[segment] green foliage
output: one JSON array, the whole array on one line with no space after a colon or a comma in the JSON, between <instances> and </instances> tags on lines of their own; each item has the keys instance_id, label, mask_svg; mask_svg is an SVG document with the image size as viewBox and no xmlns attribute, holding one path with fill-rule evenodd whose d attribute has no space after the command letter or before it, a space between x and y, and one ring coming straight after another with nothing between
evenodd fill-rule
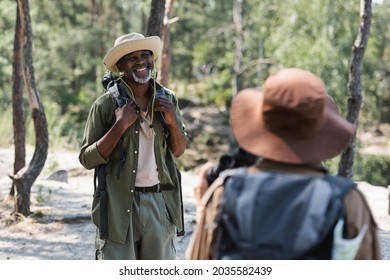
<instances>
[{"instance_id":1,"label":"green foliage","mask_svg":"<svg viewBox=\"0 0 390 280\"><path fill-rule=\"evenodd\" d=\"M390 185L390 157L386 156L376 155L360 155L360 154L355 157L356 165L354 168L355 179L358 181L366 181L373 185L382 186L386 187Z\"/></svg>"},{"instance_id":2,"label":"green foliage","mask_svg":"<svg viewBox=\"0 0 390 280\"><path fill-rule=\"evenodd\" d=\"M46 102L44 103L46 118L48 123L49 139L49 149L57 149L61 148L74 150L79 148L84 119L75 121L70 113L63 115L58 115L59 106L52 102ZM13 143L12 109L12 106L10 105L5 108L0 116L0 126L2 129L0 147L10 147ZM26 122L26 145L35 146L35 132L33 122L30 115L27 111ZM70 127L73 122L74 127Z\"/></svg>"},{"instance_id":3,"label":"green foliage","mask_svg":"<svg viewBox=\"0 0 390 280\"><path fill-rule=\"evenodd\" d=\"M376 155L356 153L354 161L353 170L353 180L358 181L365 181L373 185L378 186L382 186L386 187L390 185L390 157L383 155ZM339 157L335 157L334 159L329 160L324 163L327 168L331 174L337 174L338 169Z\"/></svg>"},{"instance_id":4,"label":"green foliage","mask_svg":"<svg viewBox=\"0 0 390 280\"><path fill-rule=\"evenodd\" d=\"M347 104L347 84L352 45L356 37L360 23L359 14L359 4L355 1L310 1L306 0L288 1L261 1L249 0L244 2L243 10L244 42L242 74L242 87L259 87L270 73L282 67L300 67L311 71L320 76L325 82L328 92L338 104L342 114L346 116ZM174 86L180 83L203 83L196 95L207 102L212 102L219 106L227 103L231 96L231 80L234 61L234 31L232 27L232 3L224 1L187 1L177 5L175 11L180 20L171 27L172 49L172 65L171 74ZM382 59L387 46L388 36L386 20L390 11L390 7L373 5L373 21L369 44L364 58L363 79L363 93L365 97L360 124L371 125L381 116L380 107L384 99L379 87L389 66L389 58ZM377 65L384 65L383 61L387 61L384 68Z\"/></svg>"},{"instance_id":5,"label":"green foliage","mask_svg":"<svg viewBox=\"0 0 390 280\"><path fill-rule=\"evenodd\" d=\"M342 1L310 1L306 0L288 1L263 1L249 0L243 2L244 38L242 87L259 87L270 73L282 67L299 67L307 69L321 76L325 82L329 92L339 105L342 112L346 112L346 87L352 44L356 36L359 24L359 5L354 0ZM87 97L90 104L100 93L100 79L104 71L101 60L117 36L131 30L142 32L151 4L133 0L124 2L118 0L96 1L96 12L92 9L88 1L32 1L30 4L33 23L34 45L34 62L39 88L43 99L53 101L60 105L60 114L66 114L71 107L79 106L81 98ZM180 20L171 26L171 42L172 66L170 71L172 84L186 93L188 86L197 83L207 83L197 92L191 92L194 96L203 97L205 101L221 105L226 104L231 97L231 78L234 61L234 36L232 8L233 1L176 1L172 16L177 16ZM378 79L384 79L384 75L389 67L388 58L384 60L388 38L386 19L389 15L389 7L378 9L374 6L374 14L369 48L366 53L363 91L368 96L364 108L363 123L372 122L381 114L377 107L384 102L379 87ZM0 82L1 98L10 103L12 47L16 6L14 1L5 0L1 2L1 15L0 26L6 31L0 44ZM82 110L87 109L81 107L76 110L83 116Z\"/></svg>"},{"instance_id":6,"label":"green foliage","mask_svg":"<svg viewBox=\"0 0 390 280\"><path fill-rule=\"evenodd\" d=\"M102 93L101 78L104 73L102 59L118 35L133 31L144 32L150 7L150 1L135 1L108 0L86 1L79 0L67 1L31 0L30 5L34 43L33 48L35 74L39 91L45 106L49 128L50 147L61 145L77 147L80 142L85 120L92 102ZM312 71L323 79L329 93L339 105L342 114L346 116L348 75L352 45L359 29L359 1L351 0L318 1L300 0L291 1L273 0L245 0L243 4L243 58L240 78L242 87L260 87L269 74L283 67L299 67ZM198 98L205 102L218 106L228 106L232 97L231 84L235 54L233 16L233 1L189 0L176 2L171 15L180 19L170 26L171 50L170 87L178 93L179 97ZM386 112L390 110L390 85L389 26L390 4L374 5L371 32L364 59L362 78L363 105L359 120L360 129L377 124L381 120L386 119ZM0 27L3 32L0 44L0 109L4 112L0 117L0 124L3 129L1 145L12 144L12 58L16 11L16 2L12 0L1 0L0 5ZM35 143L31 119L27 114L28 143ZM371 159L364 164L373 165Z\"/></svg>"},{"instance_id":7,"label":"green foliage","mask_svg":"<svg viewBox=\"0 0 390 280\"><path fill-rule=\"evenodd\" d=\"M6 106L11 103L12 77L12 58L13 46L14 34L16 15L16 1L10 0L2 0L0 3L0 30L2 30L1 38L0 43L0 109L4 110Z\"/></svg>"},{"instance_id":8,"label":"green foliage","mask_svg":"<svg viewBox=\"0 0 390 280\"><path fill-rule=\"evenodd\" d=\"M50 131L49 138L49 149L57 149L61 148L74 150L79 148L80 142L81 137L78 131L82 131L80 127L82 122L79 120L77 123L70 119L70 111L63 115L58 114L59 109L59 105L50 102L45 104L45 112L48 124L48 130ZM28 135L30 135L29 140L34 139L34 137L29 133L33 131L32 124L29 126Z\"/></svg>"},{"instance_id":9,"label":"green foliage","mask_svg":"<svg viewBox=\"0 0 390 280\"><path fill-rule=\"evenodd\" d=\"M9 105L8 106L4 106L4 108L2 108L2 114L0 114L0 118L1 136L0 147L8 147L13 144L13 135L12 116L12 107L13 106Z\"/></svg>"},{"instance_id":10,"label":"green foliage","mask_svg":"<svg viewBox=\"0 0 390 280\"><path fill-rule=\"evenodd\" d=\"M41 185L36 186L38 187L36 198L35 197L37 206L41 206L46 202L50 201L51 197L52 191L49 187L47 190L47 195L45 192L45 187ZM34 214L34 218L41 218L44 216L42 212L38 211L38 212Z\"/></svg>"}]
</instances>

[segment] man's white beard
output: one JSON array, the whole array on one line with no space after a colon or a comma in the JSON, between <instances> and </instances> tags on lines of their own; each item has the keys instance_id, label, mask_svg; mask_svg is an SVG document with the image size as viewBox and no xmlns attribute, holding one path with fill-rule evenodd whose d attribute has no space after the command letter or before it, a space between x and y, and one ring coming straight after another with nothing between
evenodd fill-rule
<instances>
[{"instance_id":1,"label":"man's white beard","mask_svg":"<svg viewBox=\"0 0 390 280\"><path fill-rule=\"evenodd\" d=\"M148 76L144 78L140 78L135 75L137 74L133 72L132 74L135 81L135 82L143 84L148 83L151 78L152 71L149 68L148 72Z\"/></svg>"}]
</instances>

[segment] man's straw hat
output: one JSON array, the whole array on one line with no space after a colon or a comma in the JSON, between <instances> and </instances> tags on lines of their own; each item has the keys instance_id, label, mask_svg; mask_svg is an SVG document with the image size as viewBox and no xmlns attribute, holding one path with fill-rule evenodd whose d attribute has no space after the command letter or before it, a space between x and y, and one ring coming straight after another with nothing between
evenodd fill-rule
<instances>
[{"instance_id":1,"label":"man's straw hat","mask_svg":"<svg viewBox=\"0 0 390 280\"><path fill-rule=\"evenodd\" d=\"M162 43L159 37L155 36L146 37L139 33L133 33L123 35L119 37L115 40L114 46L109 50L103 60L103 64L105 65L107 69L113 72L117 72L116 63L124 56L128 54L136 51L145 50L150 50L153 54L153 59L156 60L161 53L162 49Z\"/></svg>"}]
</instances>

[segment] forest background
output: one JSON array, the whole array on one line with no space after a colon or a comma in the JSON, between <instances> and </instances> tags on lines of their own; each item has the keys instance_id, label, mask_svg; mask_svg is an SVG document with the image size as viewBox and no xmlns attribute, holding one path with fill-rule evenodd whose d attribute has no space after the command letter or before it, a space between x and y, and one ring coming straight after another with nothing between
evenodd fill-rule
<instances>
[{"instance_id":1,"label":"forest background","mask_svg":"<svg viewBox=\"0 0 390 280\"><path fill-rule=\"evenodd\" d=\"M359 27L359 1L353 0L314 1L304 0L285 1L277 0L245 0L242 6L242 38L241 67L237 72L235 52L238 42L234 40L237 31L234 22L234 1L189 0L174 2L170 15L169 75L164 85L175 91L181 100L185 100L199 108L214 107L227 119L226 109L237 90L248 87L260 87L267 76L276 70L288 67L297 67L309 70L324 79L329 94L338 102L342 116L346 115L348 74L351 57L351 49ZM86 118L92 102L103 93L101 79L105 72L102 59L117 37L133 31L145 33L150 11L150 1L89 0L52 1L46 0L29 0L33 35L33 53L36 81L44 105L49 131L49 149L62 149L78 150ZM373 131L378 134L383 133L382 125L390 123L390 7L390 0L374 1L370 36L363 61L362 82L363 104L359 120L359 131ZM2 32L0 43L0 107L1 147L13 146L12 101L12 58L16 16L16 0L1 0L0 5L0 28ZM364 147L358 142L353 176L354 180L363 180L375 185L386 186L390 184L390 155L363 153ZM214 153L222 153L218 135L201 129L200 133L190 133L191 148L197 151L199 146L209 146ZM199 153L201 157L191 161L188 155L178 161L182 169L191 169L211 157L206 153ZM34 127L30 116L26 113L27 143L34 145ZM331 169L336 169L337 159L327 163Z\"/></svg>"}]
</instances>

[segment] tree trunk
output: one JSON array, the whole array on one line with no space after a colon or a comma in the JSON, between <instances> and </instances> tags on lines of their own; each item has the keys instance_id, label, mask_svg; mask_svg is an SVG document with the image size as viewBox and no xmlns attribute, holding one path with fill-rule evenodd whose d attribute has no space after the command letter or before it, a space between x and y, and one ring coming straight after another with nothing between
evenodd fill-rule
<instances>
[{"instance_id":1,"label":"tree trunk","mask_svg":"<svg viewBox=\"0 0 390 280\"><path fill-rule=\"evenodd\" d=\"M177 20L176 19L170 20L170 16L175 0L167 0L166 3L165 10L164 21L161 32L161 37L163 44L163 48L161 58L161 65L158 72L159 73L158 78L159 83L167 87L168 87L169 74L171 61L170 48L170 25Z\"/></svg>"},{"instance_id":2,"label":"tree trunk","mask_svg":"<svg viewBox=\"0 0 390 280\"><path fill-rule=\"evenodd\" d=\"M234 32L235 52L235 58L233 71L232 84L232 96L236 95L241 89L240 78L241 69L242 65L242 60L243 38L243 29L242 14L242 10L243 0L234 0L233 13L233 19L235 34Z\"/></svg>"},{"instance_id":3,"label":"tree trunk","mask_svg":"<svg viewBox=\"0 0 390 280\"><path fill-rule=\"evenodd\" d=\"M160 36L161 29L163 25L164 16L165 4L165 0L152 0L151 7L148 24L147 32L146 36Z\"/></svg>"},{"instance_id":4,"label":"tree trunk","mask_svg":"<svg viewBox=\"0 0 390 280\"><path fill-rule=\"evenodd\" d=\"M18 8L18 13L24 34L25 41L23 50L24 52L24 79L27 87L30 107L31 108L35 131L35 151L29 165L23 168L12 177L16 192L15 208L15 212L27 216L30 214L30 201L31 187L42 170L47 157L48 145L48 136L47 123L43 107L35 82L32 54L32 35L31 22L29 10L28 0L18 0L17 4ZM16 146L15 145L15 149L21 148Z\"/></svg>"},{"instance_id":5,"label":"tree trunk","mask_svg":"<svg viewBox=\"0 0 390 280\"><path fill-rule=\"evenodd\" d=\"M26 155L25 142L26 133L25 124L25 116L23 104L23 89L24 85L23 76L23 57L24 27L25 26L22 8L18 3L17 12L16 23L14 40L13 61L13 87L12 91L13 99L13 120L14 142L15 147L14 158L14 167L13 174L15 174L24 167L26 163L25 160ZM10 191L9 196L14 198L15 191L15 187L13 183Z\"/></svg>"},{"instance_id":6,"label":"tree trunk","mask_svg":"<svg viewBox=\"0 0 390 280\"><path fill-rule=\"evenodd\" d=\"M360 5L360 27L355 41L352 48L352 59L349 72L348 91L348 107L347 120L355 125L357 131L358 128L358 123L362 100L362 90L361 81L362 63L366 46L369 38L372 13L372 0L361 0ZM338 174L347 178L351 178L353 174L354 155L356 143L356 131L346 150L342 153L339 164Z\"/></svg>"},{"instance_id":7,"label":"tree trunk","mask_svg":"<svg viewBox=\"0 0 390 280\"><path fill-rule=\"evenodd\" d=\"M242 56L243 42L243 29L242 12L243 0L233 0L233 21L234 31L235 55L232 78L231 80L232 96L233 97L238 94L241 88L240 77L242 70L242 62L243 54ZM235 138L230 134L229 146L231 150L236 150L238 146ZM230 109L230 105L231 100L227 100L226 107Z\"/></svg>"}]
</instances>

